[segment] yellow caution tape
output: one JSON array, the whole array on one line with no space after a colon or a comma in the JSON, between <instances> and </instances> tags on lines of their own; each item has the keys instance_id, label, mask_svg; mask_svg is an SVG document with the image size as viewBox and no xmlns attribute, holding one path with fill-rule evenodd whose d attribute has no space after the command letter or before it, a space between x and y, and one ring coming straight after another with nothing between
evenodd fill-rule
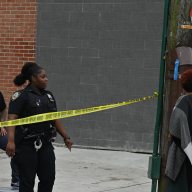
<instances>
[{"instance_id":1,"label":"yellow caution tape","mask_svg":"<svg viewBox=\"0 0 192 192\"><path fill-rule=\"evenodd\" d=\"M102 106L98 106L82 109L72 110L56 112L52 112L40 114L24 118L13 120L8 121L0 122L0 127L18 126L19 125L31 124L41 122L59 119L82 115L100 111L106 110L119 107L147 100L154 98L158 96L158 94L157 92L153 92L155 93L151 96L148 96L131 100L125 102L121 102L119 103L106 105Z\"/></svg>"}]
</instances>

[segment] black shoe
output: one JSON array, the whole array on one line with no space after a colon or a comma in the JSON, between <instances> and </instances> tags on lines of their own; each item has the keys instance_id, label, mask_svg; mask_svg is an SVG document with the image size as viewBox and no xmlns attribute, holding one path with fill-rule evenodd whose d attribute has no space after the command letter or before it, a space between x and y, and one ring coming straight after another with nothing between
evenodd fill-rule
<instances>
[{"instance_id":1,"label":"black shoe","mask_svg":"<svg viewBox=\"0 0 192 192\"><path fill-rule=\"evenodd\" d=\"M11 182L11 185L12 189L16 190L19 189L19 181L17 182Z\"/></svg>"}]
</instances>

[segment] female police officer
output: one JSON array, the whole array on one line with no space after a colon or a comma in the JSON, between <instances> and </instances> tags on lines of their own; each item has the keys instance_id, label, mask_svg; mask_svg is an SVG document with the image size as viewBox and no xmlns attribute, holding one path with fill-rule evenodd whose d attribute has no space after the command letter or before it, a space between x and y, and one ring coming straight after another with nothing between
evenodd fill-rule
<instances>
[{"instance_id":1,"label":"female police officer","mask_svg":"<svg viewBox=\"0 0 192 192\"><path fill-rule=\"evenodd\" d=\"M55 157L51 141L54 133L55 133L54 129L55 127L58 133L62 136L66 145L69 150L71 151L72 143L59 119L54 121L49 121L38 123L30 124L22 126L17 126L16 128L13 126L8 128L8 142L6 152L11 157L15 155L18 162L20 174L20 183L19 192L33 192L36 173L39 179L38 188L38 192L51 192L54 184L55 176ZM50 91L45 90L48 80L45 70L39 66L35 63L27 62L23 67L20 74L14 79L15 85L19 86L24 84L28 79L29 84L26 88L20 91L15 92L12 97L10 102L9 109L9 120L17 119L18 118L22 118L33 115L50 112L56 112L56 103L54 97Z\"/></svg>"}]
</instances>

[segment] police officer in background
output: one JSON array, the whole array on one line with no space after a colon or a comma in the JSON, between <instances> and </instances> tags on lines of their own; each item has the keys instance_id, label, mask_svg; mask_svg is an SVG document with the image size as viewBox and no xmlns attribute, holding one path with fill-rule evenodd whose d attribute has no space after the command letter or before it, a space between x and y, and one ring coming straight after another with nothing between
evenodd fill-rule
<instances>
[{"instance_id":1,"label":"police officer in background","mask_svg":"<svg viewBox=\"0 0 192 192\"><path fill-rule=\"evenodd\" d=\"M6 119L6 104L2 93L0 91L0 121L5 121ZM5 150L7 143L6 135L7 133L5 129L6 128L0 127L0 148L4 150Z\"/></svg>"},{"instance_id":2,"label":"police officer in background","mask_svg":"<svg viewBox=\"0 0 192 192\"><path fill-rule=\"evenodd\" d=\"M54 134L55 134L55 129L63 138L66 146L70 151L72 146L72 142L70 138L62 125L60 120L52 120L54 121L49 121L31 124L29 124L22 126L13 126L8 128L8 142L6 150L7 154L11 157L15 156L18 162L20 174L20 183L19 192L33 192L35 180L36 174L39 179L38 188L38 192L51 192L54 184L55 176L55 158L54 149L51 142ZM30 116L49 112L53 112L57 111L55 99L50 91L45 90L47 85L48 81L47 75L44 69L37 65L36 63L28 62L23 67L20 74L15 77L14 81L15 85L20 86L24 84L28 79L29 84L26 88L20 91L15 92L12 96L9 107L9 120L13 120L18 118L22 118Z\"/></svg>"},{"instance_id":3,"label":"police officer in background","mask_svg":"<svg viewBox=\"0 0 192 192\"><path fill-rule=\"evenodd\" d=\"M19 172L16 162L15 158L12 158L11 161L12 177L11 182L11 186L15 189L17 189L19 186ZM7 115L6 104L2 93L0 91L0 121L6 121L7 117ZM4 150L4 151L6 150L7 142L8 142L7 133L6 129L4 127L0 127L0 149Z\"/></svg>"}]
</instances>

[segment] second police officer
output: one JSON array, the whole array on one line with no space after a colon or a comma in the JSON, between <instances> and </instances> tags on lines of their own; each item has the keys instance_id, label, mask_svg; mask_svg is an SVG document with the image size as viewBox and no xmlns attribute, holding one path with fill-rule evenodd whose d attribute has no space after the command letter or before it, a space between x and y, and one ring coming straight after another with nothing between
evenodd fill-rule
<instances>
[{"instance_id":1,"label":"second police officer","mask_svg":"<svg viewBox=\"0 0 192 192\"><path fill-rule=\"evenodd\" d=\"M18 189L19 187L19 172L16 161L15 162L15 158L12 158L11 161L11 168L12 172L11 177L12 175L11 184L11 185L13 189ZM0 91L0 121L6 121L7 119L7 113L5 100L3 95ZM6 150L7 142L8 142L7 133L6 129L4 127L0 127L0 149L4 150L4 151Z\"/></svg>"},{"instance_id":2,"label":"second police officer","mask_svg":"<svg viewBox=\"0 0 192 192\"><path fill-rule=\"evenodd\" d=\"M51 142L54 134L56 133L55 130L63 137L65 144L70 151L73 143L70 138L67 134L60 120L47 121L39 123L29 124L17 127L13 126L8 128L8 142L6 151L9 157L15 156L18 163L20 174L20 183L19 192L33 192L35 181L36 174L39 179L38 188L38 192L51 192L54 184L55 176L55 158L54 149ZM15 92L12 96L9 107L9 120L12 120L49 112L53 112L57 111L55 98L50 91L45 90L48 80L45 70L35 63L27 62L23 67L19 75L15 77L14 81L15 85L19 86L23 85L27 81L29 81L29 85L24 89L20 91Z\"/></svg>"}]
</instances>

